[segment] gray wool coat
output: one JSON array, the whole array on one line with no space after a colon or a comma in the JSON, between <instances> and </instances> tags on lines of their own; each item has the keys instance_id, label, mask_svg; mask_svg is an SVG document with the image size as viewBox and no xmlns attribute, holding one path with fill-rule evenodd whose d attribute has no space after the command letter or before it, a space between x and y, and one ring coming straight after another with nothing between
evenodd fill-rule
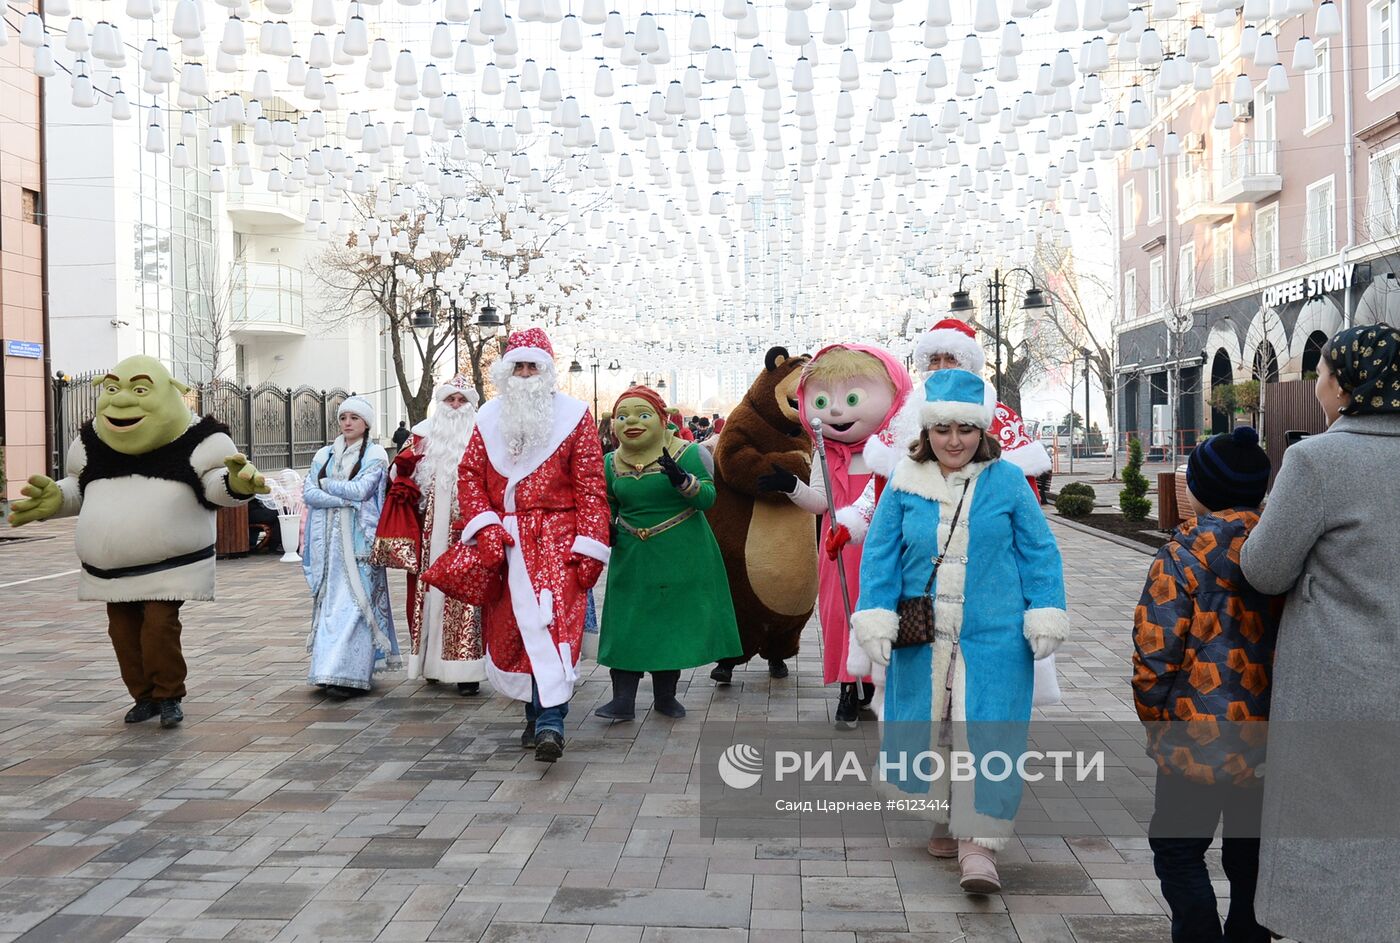
<instances>
[{"instance_id":1,"label":"gray wool coat","mask_svg":"<svg viewBox=\"0 0 1400 943\"><path fill-rule=\"evenodd\" d=\"M1287 595L1275 659L1256 914L1260 924L1303 943L1400 940L1400 834L1394 815L1394 783L1400 780L1400 756L1394 748L1400 724L1400 679L1394 667L1400 652L1400 414L1341 418L1326 431L1289 447L1260 521L1240 552L1243 574L1261 592ZM1344 824L1318 825L1318 818L1335 812Z\"/></svg>"}]
</instances>

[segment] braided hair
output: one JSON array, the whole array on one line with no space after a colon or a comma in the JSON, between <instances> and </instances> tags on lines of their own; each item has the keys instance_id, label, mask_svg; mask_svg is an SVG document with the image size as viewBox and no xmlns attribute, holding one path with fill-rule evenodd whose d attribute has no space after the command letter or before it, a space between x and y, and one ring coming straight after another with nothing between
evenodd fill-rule
<instances>
[{"instance_id":1,"label":"braided hair","mask_svg":"<svg viewBox=\"0 0 1400 943\"><path fill-rule=\"evenodd\" d=\"M358 474L361 468L369 441L368 428L365 435L361 439L361 444L356 461L347 479L353 480ZM319 471L317 480L318 484L323 482L328 468L332 460L328 458Z\"/></svg>"}]
</instances>

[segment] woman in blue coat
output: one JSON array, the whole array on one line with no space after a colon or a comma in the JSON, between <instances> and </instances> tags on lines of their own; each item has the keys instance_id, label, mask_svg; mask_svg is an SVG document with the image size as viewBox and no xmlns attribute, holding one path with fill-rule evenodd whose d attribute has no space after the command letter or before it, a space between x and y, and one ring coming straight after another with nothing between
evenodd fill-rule
<instances>
[{"instance_id":1,"label":"woman in blue coat","mask_svg":"<svg viewBox=\"0 0 1400 943\"><path fill-rule=\"evenodd\" d=\"M936 826L929 853L959 859L963 888L970 893L993 893L1001 889L994 856L1011 835L1023 785L1015 774L1001 780L949 781L949 775L929 776L938 766L913 762L920 752L968 751L978 758L997 749L1015 759L1024 749L1032 705L1033 661L1052 655L1068 632L1061 558L1047 522L1020 469L1000 458L996 441L987 434L995 398L981 378L964 370L946 369L927 377L920 413L922 431L909 456L900 460L876 509L863 553L859 601L852 622L856 641L875 664L884 667L882 761L887 782L902 792L929 799ZM932 587L935 641L895 648L899 602L924 596L938 554L944 555Z\"/></svg>"}]
</instances>

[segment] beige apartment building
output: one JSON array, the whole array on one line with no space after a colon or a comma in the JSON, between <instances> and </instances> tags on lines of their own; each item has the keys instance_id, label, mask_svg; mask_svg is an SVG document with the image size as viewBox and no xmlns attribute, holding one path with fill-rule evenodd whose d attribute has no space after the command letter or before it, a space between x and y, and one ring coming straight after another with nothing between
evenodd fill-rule
<instances>
[{"instance_id":1,"label":"beige apartment building","mask_svg":"<svg viewBox=\"0 0 1400 943\"><path fill-rule=\"evenodd\" d=\"M4 496L14 500L29 475L49 472L49 407L47 313L44 267L45 247L41 85L30 67L30 50L13 41L0 49L0 440L2 444ZM22 14L28 4L21 2L7 7Z\"/></svg>"},{"instance_id":2,"label":"beige apartment building","mask_svg":"<svg viewBox=\"0 0 1400 943\"><path fill-rule=\"evenodd\" d=\"M1349 1L1338 6L1323 4L1340 33L1319 37L1317 13L1259 22L1250 34L1240 25L1217 29L1213 14L1184 19L1165 30L1164 48L1180 55L1209 35L1218 43L1219 64L1209 69L1210 89L1195 88L1196 64L1173 69L1186 83L1160 96L1161 69L1121 74L1115 89L1133 146L1117 155L1118 309L1115 314L1119 440L1132 434L1161 449L1174 437L1181 451L1205 433L1230 427L1230 411L1212 408L1212 387L1250 380L1301 380L1314 371L1323 341L1345 325L1396 319L1400 308L1400 18L1400 0ZM1314 65L1293 68L1297 44L1306 35L1312 44ZM1278 68L1255 64L1259 44L1277 47Z\"/></svg>"}]
</instances>

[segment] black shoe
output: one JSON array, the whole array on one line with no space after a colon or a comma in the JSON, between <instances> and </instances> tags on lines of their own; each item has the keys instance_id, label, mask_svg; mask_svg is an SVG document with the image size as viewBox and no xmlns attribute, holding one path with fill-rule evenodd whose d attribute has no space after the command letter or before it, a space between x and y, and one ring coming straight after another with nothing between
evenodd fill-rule
<instances>
[{"instance_id":1,"label":"black shoe","mask_svg":"<svg viewBox=\"0 0 1400 943\"><path fill-rule=\"evenodd\" d=\"M858 700L855 683L841 683L839 698L835 713L835 725L837 729L853 729L857 726L858 718Z\"/></svg>"},{"instance_id":2,"label":"black shoe","mask_svg":"<svg viewBox=\"0 0 1400 943\"><path fill-rule=\"evenodd\" d=\"M780 679L788 677L790 672L783 659L769 659L768 661L770 678L776 679Z\"/></svg>"},{"instance_id":3,"label":"black shoe","mask_svg":"<svg viewBox=\"0 0 1400 943\"><path fill-rule=\"evenodd\" d=\"M520 739L521 747L527 750L536 748L537 744L536 730L534 721L527 721L525 728L521 735Z\"/></svg>"},{"instance_id":4,"label":"black shoe","mask_svg":"<svg viewBox=\"0 0 1400 943\"><path fill-rule=\"evenodd\" d=\"M160 707L157 702L150 700L140 700L125 715L124 722L128 724L140 723L153 717L160 713Z\"/></svg>"},{"instance_id":5,"label":"black shoe","mask_svg":"<svg viewBox=\"0 0 1400 943\"><path fill-rule=\"evenodd\" d=\"M676 719L686 717L686 708L676 699L675 694L680 672L676 670L661 672L653 672L654 709L665 716Z\"/></svg>"},{"instance_id":6,"label":"black shoe","mask_svg":"<svg viewBox=\"0 0 1400 943\"><path fill-rule=\"evenodd\" d=\"M160 723L163 728L173 728L181 724L184 718L179 699L168 699L159 702Z\"/></svg>"},{"instance_id":7,"label":"black shoe","mask_svg":"<svg viewBox=\"0 0 1400 943\"><path fill-rule=\"evenodd\" d=\"M460 696L474 696L479 694L480 686L480 682L459 682L457 685L457 691Z\"/></svg>"},{"instance_id":8,"label":"black shoe","mask_svg":"<svg viewBox=\"0 0 1400 943\"><path fill-rule=\"evenodd\" d=\"M860 692L859 707L863 710L870 710L875 693L875 686L872 682L858 681Z\"/></svg>"},{"instance_id":9,"label":"black shoe","mask_svg":"<svg viewBox=\"0 0 1400 943\"><path fill-rule=\"evenodd\" d=\"M595 716L613 721L629 721L635 718L635 697L642 673L615 669L610 669L612 682L613 698L608 702L594 711Z\"/></svg>"},{"instance_id":10,"label":"black shoe","mask_svg":"<svg viewBox=\"0 0 1400 943\"><path fill-rule=\"evenodd\" d=\"M331 698L337 700L347 700L356 693L354 690L340 685L329 684L325 686L325 693Z\"/></svg>"},{"instance_id":11,"label":"black shoe","mask_svg":"<svg viewBox=\"0 0 1400 943\"><path fill-rule=\"evenodd\" d=\"M535 760L551 764L561 758L564 752L564 739L562 735L554 730L547 729L537 733L537 742L535 752Z\"/></svg>"},{"instance_id":12,"label":"black shoe","mask_svg":"<svg viewBox=\"0 0 1400 943\"><path fill-rule=\"evenodd\" d=\"M719 685L726 686L732 684L732 676L733 666L722 663L716 665L710 673L711 679Z\"/></svg>"}]
</instances>

